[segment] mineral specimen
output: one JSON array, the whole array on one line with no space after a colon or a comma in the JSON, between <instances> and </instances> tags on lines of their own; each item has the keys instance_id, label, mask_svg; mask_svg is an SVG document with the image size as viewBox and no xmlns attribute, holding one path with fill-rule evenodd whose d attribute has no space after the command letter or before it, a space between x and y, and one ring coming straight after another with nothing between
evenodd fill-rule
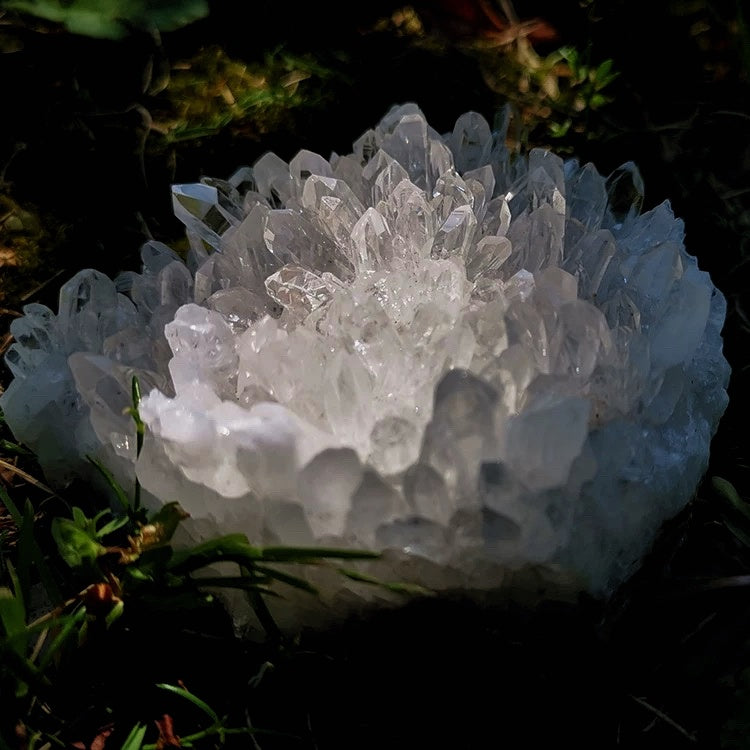
<instances>
[{"instance_id":1,"label":"mineral specimen","mask_svg":"<svg viewBox=\"0 0 750 750\"><path fill-rule=\"evenodd\" d=\"M186 263L158 241L143 246L143 270L111 280L92 269L81 272L61 289L59 313L31 304L11 327L16 340L6 359L15 378L2 398L2 409L17 438L36 450L50 478L61 483L88 470L84 455L96 455L126 483L136 471L153 504L177 499L194 518L193 534L242 530L255 542L356 547L389 551L395 574L435 586L493 587L502 569L542 563L579 575L591 593L607 594L633 570L662 523L685 505L705 469L710 441L727 401L728 366L721 352L725 301L683 246L683 225L666 203L641 214L642 183L630 162L605 179L592 167L537 149L515 158L478 113L463 114L449 135L439 136L413 103L395 108L354 143L353 154L328 159L303 150L288 163L270 153L228 179L173 186L174 212L186 225L191 247ZM132 423L124 414L133 373L148 394L139 405L149 433L137 467Z\"/></svg>"}]
</instances>

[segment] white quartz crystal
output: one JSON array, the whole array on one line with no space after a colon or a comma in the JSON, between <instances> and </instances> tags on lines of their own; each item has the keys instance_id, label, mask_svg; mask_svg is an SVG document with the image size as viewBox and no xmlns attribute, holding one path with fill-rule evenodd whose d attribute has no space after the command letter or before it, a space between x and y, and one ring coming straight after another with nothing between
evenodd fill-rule
<instances>
[{"instance_id":1,"label":"white quartz crystal","mask_svg":"<svg viewBox=\"0 0 750 750\"><path fill-rule=\"evenodd\" d=\"M36 451L51 480L63 482L88 471L85 454L98 455L125 484L137 474L153 503L178 500L194 518L193 533L242 532L257 543L334 546L388 551L390 576L444 588L497 587L504 571L537 563L570 572L595 594L606 595L631 572L664 521L685 506L706 467L710 441L727 401L728 366L721 352L725 301L683 246L683 226L666 203L641 214L642 184L636 167L627 163L606 180L593 168L539 149L514 157L478 113L463 114L450 134L439 136L414 104L394 108L343 157L301 152L288 164L272 153L229 178L173 187L175 214L185 223L192 247L186 263L158 241L143 246L143 270L111 280L93 270L82 271L62 288L58 313L34 304L11 327L16 340L6 358L14 378L0 402L16 437ZM139 406L149 432L137 466L132 422L124 414L134 373L146 394ZM342 577L325 580L342 602L353 592Z\"/></svg>"}]
</instances>

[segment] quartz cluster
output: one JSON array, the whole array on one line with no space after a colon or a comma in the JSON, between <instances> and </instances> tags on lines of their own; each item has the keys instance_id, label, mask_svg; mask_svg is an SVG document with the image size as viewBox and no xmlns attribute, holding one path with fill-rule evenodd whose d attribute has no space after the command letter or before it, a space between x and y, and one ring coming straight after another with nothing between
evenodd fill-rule
<instances>
[{"instance_id":1,"label":"quartz cluster","mask_svg":"<svg viewBox=\"0 0 750 750\"><path fill-rule=\"evenodd\" d=\"M706 467L710 441L726 405L729 369L721 350L725 300L683 245L683 225L666 202L642 214L642 178L630 162L605 179L593 168L537 148L522 156L509 153L502 128L493 133L481 115L466 112L448 135L437 134L413 103L393 109L353 144L353 154L328 158L302 150L288 164L272 152L227 179L173 186L174 213L185 223L191 247L186 261L157 241L143 246L143 271L111 279L93 270L82 271L61 289L59 312L31 304L11 327L16 341L6 358L14 379L0 401L14 435L36 451L50 478L62 482L87 471L86 454L97 456L125 483L137 475L154 503L178 500L195 519L194 533L241 531L259 543L337 546L387 551L420 581L439 586L492 587L497 570L539 564L573 572L594 594L610 593L642 557L662 522L685 506ZM138 461L128 407L131 375L140 377L148 439Z\"/></svg>"}]
</instances>

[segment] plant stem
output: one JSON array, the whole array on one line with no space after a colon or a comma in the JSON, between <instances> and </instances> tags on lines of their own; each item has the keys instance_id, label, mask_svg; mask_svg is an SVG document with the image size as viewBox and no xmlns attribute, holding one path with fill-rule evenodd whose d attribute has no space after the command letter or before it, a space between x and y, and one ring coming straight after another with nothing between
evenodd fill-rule
<instances>
[{"instance_id":1,"label":"plant stem","mask_svg":"<svg viewBox=\"0 0 750 750\"><path fill-rule=\"evenodd\" d=\"M139 411L139 405L141 398L140 384L137 377L133 376L131 383L132 409L131 413L136 427L136 459L140 456L143 446L145 429L145 425L141 419ZM141 487L136 473L135 481L133 510L136 515L140 509L141 501Z\"/></svg>"},{"instance_id":2,"label":"plant stem","mask_svg":"<svg viewBox=\"0 0 750 750\"><path fill-rule=\"evenodd\" d=\"M248 597L252 607L261 624L270 640L278 644L282 639L282 634L271 613L261 593L254 591L248 591Z\"/></svg>"},{"instance_id":3,"label":"plant stem","mask_svg":"<svg viewBox=\"0 0 750 750\"><path fill-rule=\"evenodd\" d=\"M212 726L188 736L181 737L180 740L183 743L191 743L215 735L225 736L230 735L253 734L256 730L244 727L236 728L224 728L220 725L212 725ZM157 750L158 743L151 743L142 745L142 750Z\"/></svg>"}]
</instances>

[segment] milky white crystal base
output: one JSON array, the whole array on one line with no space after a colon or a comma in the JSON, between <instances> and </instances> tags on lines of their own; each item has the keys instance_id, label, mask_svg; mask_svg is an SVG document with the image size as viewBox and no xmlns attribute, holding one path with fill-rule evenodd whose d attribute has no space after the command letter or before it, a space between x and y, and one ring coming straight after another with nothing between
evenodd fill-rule
<instances>
[{"instance_id":1,"label":"milky white crystal base","mask_svg":"<svg viewBox=\"0 0 750 750\"><path fill-rule=\"evenodd\" d=\"M440 588L499 585L498 570L540 563L568 571L595 594L607 594L630 573L663 522L685 505L706 467L710 440L725 408L729 368L721 353L725 301L683 246L683 226L666 203L641 215L642 183L632 163L605 179L593 168L538 149L514 159L479 114L466 113L446 137L431 129L415 105L398 107L355 142L353 154L328 159L304 150L288 164L272 153L225 180L173 187L175 214L185 223L192 247L186 264L166 246L152 241L143 247L143 271L111 280L91 269L80 273L62 288L58 313L30 304L11 328L16 340L6 359L15 377L0 403L17 438L36 450L50 479L62 482L89 471L84 455L98 455L125 483L134 481L135 443L127 408L132 374L138 375L145 394L140 409L149 431L136 471L153 504L177 499L193 517L194 535L241 531L259 543L356 547L387 551L381 572ZM345 578L328 576L324 585L344 602L348 596Z\"/></svg>"}]
</instances>

